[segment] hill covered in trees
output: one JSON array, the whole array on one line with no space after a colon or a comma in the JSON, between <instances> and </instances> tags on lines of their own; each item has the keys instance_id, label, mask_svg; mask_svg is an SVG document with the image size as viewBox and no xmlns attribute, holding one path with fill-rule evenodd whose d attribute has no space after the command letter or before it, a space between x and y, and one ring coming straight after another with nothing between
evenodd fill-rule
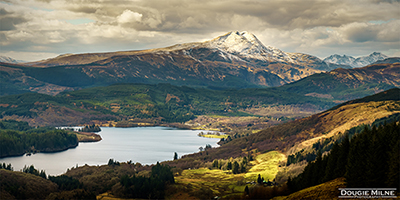
<instances>
[{"instance_id":1,"label":"hill covered in trees","mask_svg":"<svg viewBox=\"0 0 400 200\"><path fill-rule=\"evenodd\" d=\"M196 160L200 161L203 160L211 161L215 159L219 159L232 157L247 156L249 152L256 150L260 152L275 150L283 152L288 156L296 153L304 149L306 153L314 147L314 149L319 146L315 144L327 140L330 142L338 140L338 135L352 128L365 124L371 124L377 120L381 121L385 119L392 118L396 119L400 112L400 89L396 88L381 93L377 95L374 101L369 101L367 97L364 101L359 100L355 103L348 103L314 115L285 123L262 130L246 137L242 137L231 140L220 141L221 147L209 149L207 155L194 154L186 156L176 161L172 161L171 165L185 167L183 168L195 167Z\"/></svg>"},{"instance_id":2,"label":"hill covered in trees","mask_svg":"<svg viewBox=\"0 0 400 200\"><path fill-rule=\"evenodd\" d=\"M314 162L309 162L302 173L298 176L288 180L287 184L289 189L293 192L338 178L345 177L346 187L351 188L400 188L399 184L400 176L399 172L400 160L399 158L400 154L399 148L400 144L400 121L394 121L392 123L370 128L366 125L362 132L354 135L351 139L347 134L340 143L336 142L329 153L325 157L319 152Z\"/></svg>"},{"instance_id":3,"label":"hill covered in trees","mask_svg":"<svg viewBox=\"0 0 400 200\"><path fill-rule=\"evenodd\" d=\"M199 115L209 114L230 116L243 115L253 116L250 108L258 108L283 105L300 110L309 110L313 112L329 108L336 103L320 98L281 92L276 89L246 89L216 90L201 88L192 88L184 86L175 86L168 84L147 85L143 84L118 84L105 87L90 88L61 94L54 96L32 93L0 97L1 104L0 109L1 118L27 121L32 125L38 126L50 125L54 126L67 125L76 125L76 122L83 123L88 123L95 120L102 121L106 124L110 121L126 121L125 123L132 125L129 121L140 120L154 124L174 122L185 122Z\"/></svg>"},{"instance_id":4,"label":"hill covered in trees","mask_svg":"<svg viewBox=\"0 0 400 200\"><path fill-rule=\"evenodd\" d=\"M57 130L53 128L34 128L29 126L27 122L7 121L0 121L0 158L2 157L22 155L26 153L47 152L53 152L65 150L69 148L76 147L78 144L78 139L76 135L68 131L64 130Z\"/></svg>"}]
</instances>

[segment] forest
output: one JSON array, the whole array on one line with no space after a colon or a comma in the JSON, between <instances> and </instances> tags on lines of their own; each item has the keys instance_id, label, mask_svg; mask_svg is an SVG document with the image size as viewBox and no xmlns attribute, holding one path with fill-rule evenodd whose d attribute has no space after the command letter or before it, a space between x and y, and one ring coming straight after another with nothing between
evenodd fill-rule
<instances>
[{"instance_id":1,"label":"forest","mask_svg":"<svg viewBox=\"0 0 400 200\"><path fill-rule=\"evenodd\" d=\"M304 188L312 186L341 177L346 177L347 187L352 188L375 188L373 187L399 188L399 181L400 152L399 148L400 144L400 121L395 121L391 123L378 126L373 125L371 128L364 126L363 132L355 134L351 139L347 133L344 138L340 143L335 143L327 156L322 156L321 152L319 152L315 161L308 163L303 172L299 176L289 179L287 185L292 192L300 190Z\"/></svg>"},{"instance_id":2,"label":"forest","mask_svg":"<svg viewBox=\"0 0 400 200\"><path fill-rule=\"evenodd\" d=\"M6 120L1 122L0 123L0 157L15 156L22 155L26 153L47 152L52 152L64 150L78 145L78 140L76 135L68 131L64 130L57 130L54 128L34 128L29 126L27 122L19 122L11 120Z\"/></svg>"},{"instance_id":3,"label":"forest","mask_svg":"<svg viewBox=\"0 0 400 200\"><path fill-rule=\"evenodd\" d=\"M103 120L144 119L152 119L162 123L181 122L185 122L194 118L199 115L214 114L225 116L229 116L241 114L252 116L252 114L241 112L247 108L258 107L268 105L290 105L296 107L310 108L316 110L326 109L337 104L330 100L301 95L280 91L276 88L260 89L262 88L244 89L241 90L237 89L215 90L206 88L192 88L184 86L176 86L168 84L159 84L155 85L143 84L116 84L105 87L97 87L68 92L64 92L54 96L34 93L30 93L0 97L3 106L0 106L0 117L11 116L23 116L30 119L36 119L43 113L47 112L51 109L56 109L61 111L63 117L71 115L76 119L85 123L92 119ZM60 125L67 125L65 120L61 120L52 122ZM48 120L56 120L58 116ZM297 97L293 98L293 94Z\"/></svg>"},{"instance_id":4,"label":"forest","mask_svg":"<svg viewBox=\"0 0 400 200\"><path fill-rule=\"evenodd\" d=\"M120 182L122 186L122 190L116 193L115 195L126 198L132 198L155 199L164 199L166 186L169 184L175 184L174 176L171 169L168 165L164 165L157 162L157 164L152 167L150 176L148 177L142 176L138 176L134 175L131 177L124 175L121 177Z\"/></svg>"},{"instance_id":5,"label":"forest","mask_svg":"<svg viewBox=\"0 0 400 200\"><path fill-rule=\"evenodd\" d=\"M122 198L162 199L165 199L165 192L168 186L175 184L174 175L170 166L158 163L152 166L150 171L147 175L137 174L134 169L141 169L142 167L136 168L141 164L127 163L120 163L110 159L103 172L91 174L97 178L96 183L85 181L81 181L69 175L47 176L43 170L39 172L33 165L29 166L25 166L22 172L13 172L12 164L0 164L0 175L3 177L13 176L15 178L9 178L5 180L0 180L0 186L2 194L2 199L8 196L19 199L24 199L29 196L29 192L24 191L25 184L17 183L25 181L28 184L34 184L33 182L43 183L50 186L49 181L57 188L46 190L38 189L32 196L33 199L96 199L96 194L110 190L110 181L114 184L112 188L114 196ZM81 177L88 175L85 168L90 166L85 166L77 171ZM111 178L105 178L101 176L104 171L107 175L112 174ZM26 174L31 174L35 176L27 178ZM93 184L98 184L95 188L91 188ZM150 167L147 165L146 169Z\"/></svg>"}]
</instances>

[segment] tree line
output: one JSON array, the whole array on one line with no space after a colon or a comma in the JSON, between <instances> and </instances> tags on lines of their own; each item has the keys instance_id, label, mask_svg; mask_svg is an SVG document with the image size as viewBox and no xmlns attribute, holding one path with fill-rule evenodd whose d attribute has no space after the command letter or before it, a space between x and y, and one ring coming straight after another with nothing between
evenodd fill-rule
<instances>
[{"instance_id":1,"label":"tree line","mask_svg":"<svg viewBox=\"0 0 400 200\"><path fill-rule=\"evenodd\" d=\"M175 183L173 173L168 165L163 165L158 163L152 167L150 177L140 176L135 175L131 177L124 175L121 177L120 182L123 187L123 193L119 195L125 198L131 198L154 199L164 199L166 186L169 184Z\"/></svg>"},{"instance_id":2,"label":"tree line","mask_svg":"<svg viewBox=\"0 0 400 200\"><path fill-rule=\"evenodd\" d=\"M89 125L87 125L80 129L78 130L81 132L100 132L101 130L101 128L97 125L93 124L91 125L87 126Z\"/></svg>"},{"instance_id":3,"label":"tree line","mask_svg":"<svg viewBox=\"0 0 400 200\"><path fill-rule=\"evenodd\" d=\"M42 151L43 152L52 152L57 151L64 150L68 148L78 146L78 141L77 136L65 130L57 130L53 128L37 128L29 127L26 122L6 121L0 122L0 157L23 155L25 153L33 152L33 153Z\"/></svg>"}]
</instances>

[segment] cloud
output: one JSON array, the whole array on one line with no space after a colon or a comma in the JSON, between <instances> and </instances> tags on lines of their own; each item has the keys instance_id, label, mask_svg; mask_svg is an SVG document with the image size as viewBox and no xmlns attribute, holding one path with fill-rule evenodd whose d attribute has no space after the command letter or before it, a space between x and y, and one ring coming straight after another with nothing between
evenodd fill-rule
<instances>
[{"instance_id":1,"label":"cloud","mask_svg":"<svg viewBox=\"0 0 400 200\"><path fill-rule=\"evenodd\" d=\"M10 51L19 52L37 51L60 54L64 53L127 50L161 47L179 43L201 41L213 38L232 30L253 32L264 44L273 46L289 52L303 52L323 57L334 53L367 54L373 51L399 52L389 49L396 49L400 39L398 32L400 28L398 9L400 5L399 1L381 0L370 0L366 1L352 0L347 1L327 0L309 0L305 1L289 0L272 1L250 0L206 0L202 1L190 0L119 0L115 1L105 0L10 0L1 4L0 13L0 42L2 46L0 53ZM86 19L86 23L68 23L82 20Z\"/></svg>"},{"instance_id":2,"label":"cloud","mask_svg":"<svg viewBox=\"0 0 400 200\"><path fill-rule=\"evenodd\" d=\"M122 24L136 22L140 22L141 20L143 15L139 13L135 12L131 12L133 11L126 9L128 10L124 10L122 14L117 17L117 19L118 23Z\"/></svg>"},{"instance_id":3,"label":"cloud","mask_svg":"<svg viewBox=\"0 0 400 200\"><path fill-rule=\"evenodd\" d=\"M8 11L2 8L0 8L0 31L5 31L14 30L16 29L16 25L23 23L27 21L24 17L20 16L17 15L12 12L8 12Z\"/></svg>"}]
</instances>

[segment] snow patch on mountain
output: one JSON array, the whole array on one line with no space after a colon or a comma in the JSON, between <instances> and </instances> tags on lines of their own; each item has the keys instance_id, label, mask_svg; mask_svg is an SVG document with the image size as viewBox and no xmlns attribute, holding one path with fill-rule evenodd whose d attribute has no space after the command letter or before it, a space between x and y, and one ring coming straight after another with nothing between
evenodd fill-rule
<instances>
[{"instance_id":1,"label":"snow patch on mountain","mask_svg":"<svg viewBox=\"0 0 400 200\"><path fill-rule=\"evenodd\" d=\"M357 58L351 57L353 56L341 55L335 54L328 57L323 60L324 61L328 63L331 63L343 65L348 65L354 68L363 67L373 63L377 61L385 59L389 57L379 52L375 52L367 56L362 56Z\"/></svg>"},{"instance_id":2,"label":"snow patch on mountain","mask_svg":"<svg viewBox=\"0 0 400 200\"><path fill-rule=\"evenodd\" d=\"M271 46L265 46L254 34L245 31L241 32L237 31L232 31L208 41L201 42L187 43L174 45L166 48L155 49L154 51L158 53L165 53L179 51L190 51L195 48L205 48L214 51L219 51L218 55L225 60L248 62L259 62L272 63L270 62L308 66L307 64L312 63L320 66L316 67L320 70L327 71L332 70L329 65L317 57L300 53L288 53ZM186 54L186 55L195 59L195 55Z\"/></svg>"},{"instance_id":3,"label":"snow patch on mountain","mask_svg":"<svg viewBox=\"0 0 400 200\"><path fill-rule=\"evenodd\" d=\"M18 64L16 63L21 63L26 62L21 60L16 60L10 57L5 56L1 56L0 54L0 62L9 63Z\"/></svg>"}]
</instances>

